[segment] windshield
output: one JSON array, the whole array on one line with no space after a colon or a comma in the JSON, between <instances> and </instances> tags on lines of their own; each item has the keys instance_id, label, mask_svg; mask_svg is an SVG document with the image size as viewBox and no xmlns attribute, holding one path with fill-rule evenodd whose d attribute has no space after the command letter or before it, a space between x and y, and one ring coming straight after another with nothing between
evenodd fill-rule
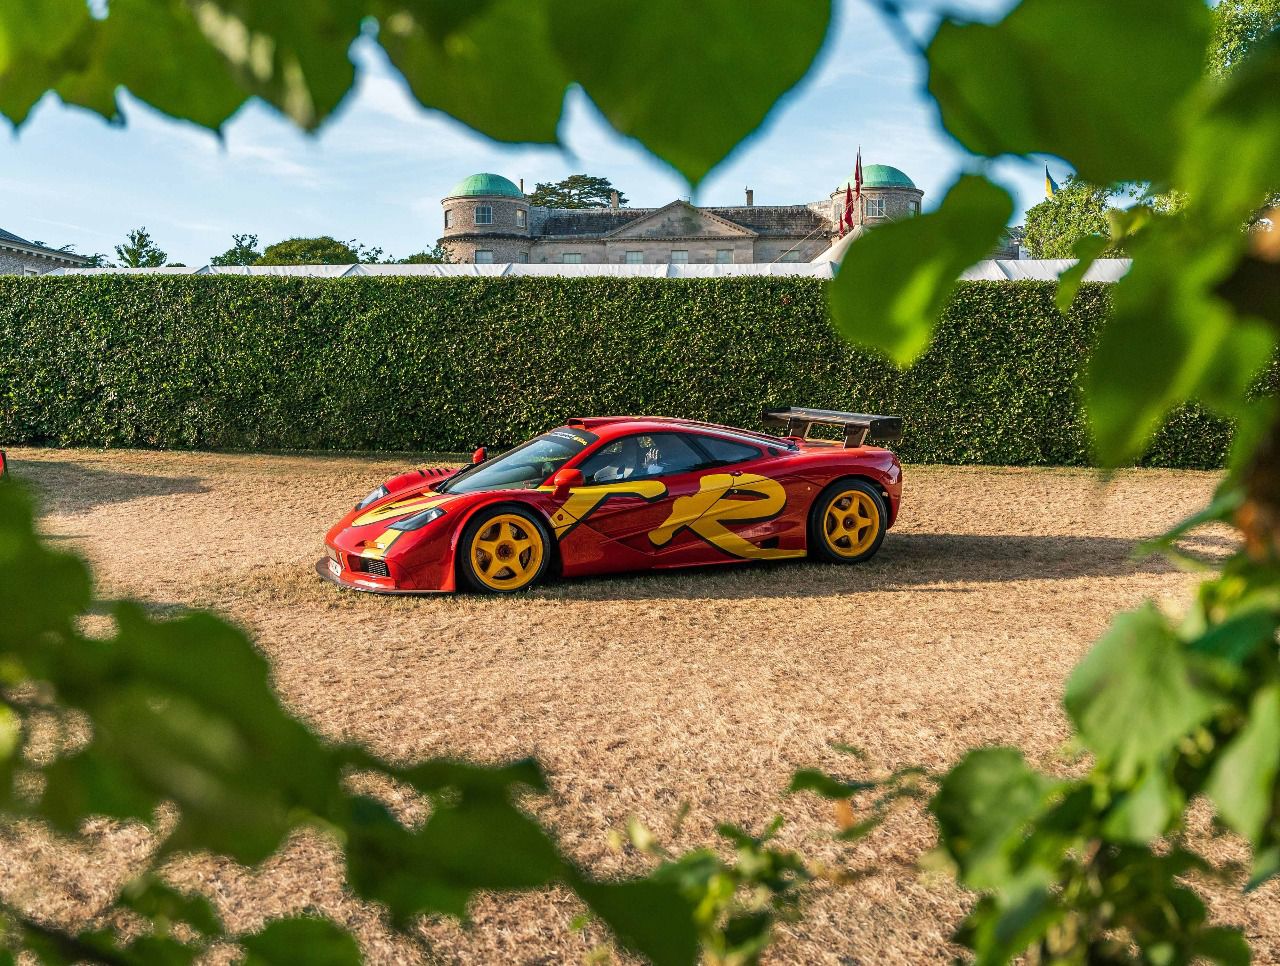
<instances>
[{"instance_id":1,"label":"windshield","mask_svg":"<svg viewBox=\"0 0 1280 966\"><path fill-rule=\"evenodd\" d=\"M578 428L562 427L538 437L492 459L463 470L443 483L439 491L458 494L499 489L534 488L542 484L568 461L598 439L596 435Z\"/></svg>"}]
</instances>

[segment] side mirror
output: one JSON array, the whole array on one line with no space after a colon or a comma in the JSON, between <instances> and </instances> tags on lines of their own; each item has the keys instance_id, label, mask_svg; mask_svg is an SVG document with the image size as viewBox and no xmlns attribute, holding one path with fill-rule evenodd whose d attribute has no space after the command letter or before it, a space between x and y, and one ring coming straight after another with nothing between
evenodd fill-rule
<instances>
[{"instance_id":1,"label":"side mirror","mask_svg":"<svg viewBox=\"0 0 1280 966\"><path fill-rule=\"evenodd\" d=\"M553 499L565 499L572 488L583 486L586 481L581 470L574 468L566 468L556 472L551 479L551 484L554 488Z\"/></svg>"},{"instance_id":2,"label":"side mirror","mask_svg":"<svg viewBox=\"0 0 1280 966\"><path fill-rule=\"evenodd\" d=\"M487 447L481 446L474 451L472 457L472 464L478 464L484 461L488 458L488 454Z\"/></svg>"}]
</instances>

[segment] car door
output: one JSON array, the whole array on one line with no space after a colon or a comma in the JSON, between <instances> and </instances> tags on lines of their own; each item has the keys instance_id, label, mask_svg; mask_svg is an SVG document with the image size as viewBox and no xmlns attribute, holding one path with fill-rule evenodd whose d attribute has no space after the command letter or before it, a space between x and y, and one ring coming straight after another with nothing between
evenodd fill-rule
<instances>
[{"instance_id":1,"label":"car door","mask_svg":"<svg viewBox=\"0 0 1280 966\"><path fill-rule=\"evenodd\" d=\"M669 516L672 501L696 489L697 470L704 468L708 458L682 432L630 433L596 450L578 465L586 480L583 486L574 488L556 516L572 528L562 536L562 555L568 572L599 572L644 569L654 565L656 549L647 536Z\"/></svg>"},{"instance_id":2,"label":"car door","mask_svg":"<svg viewBox=\"0 0 1280 966\"><path fill-rule=\"evenodd\" d=\"M666 518L647 535L654 548L656 566L675 566L763 559L780 559L804 556L804 535L795 533L788 507L794 502L786 481L768 473L774 460L763 445L743 439L691 431L688 440L704 454L704 464L685 478L671 481L673 496Z\"/></svg>"}]
</instances>

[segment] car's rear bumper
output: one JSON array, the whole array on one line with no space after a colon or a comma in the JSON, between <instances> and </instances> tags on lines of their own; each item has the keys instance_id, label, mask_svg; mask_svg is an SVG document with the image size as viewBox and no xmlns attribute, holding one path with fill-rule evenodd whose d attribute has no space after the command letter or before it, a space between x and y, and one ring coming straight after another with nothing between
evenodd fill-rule
<instances>
[{"instance_id":1,"label":"car's rear bumper","mask_svg":"<svg viewBox=\"0 0 1280 966\"><path fill-rule=\"evenodd\" d=\"M344 589L376 594L389 595L426 595L446 593L450 591L440 590L400 589L371 581L351 580L333 573L329 566L330 558L326 556L317 561L315 565L315 570L318 575L328 581Z\"/></svg>"}]
</instances>

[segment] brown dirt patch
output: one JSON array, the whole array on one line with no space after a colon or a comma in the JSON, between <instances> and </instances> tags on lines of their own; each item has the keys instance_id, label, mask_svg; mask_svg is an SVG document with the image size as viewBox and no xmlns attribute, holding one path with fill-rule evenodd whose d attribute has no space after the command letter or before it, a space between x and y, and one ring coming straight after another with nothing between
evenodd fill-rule
<instances>
[{"instance_id":1,"label":"brown dirt patch","mask_svg":"<svg viewBox=\"0 0 1280 966\"><path fill-rule=\"evenodd\" d=\"M758 827L777 811L788 819L783 840L814 857L881 866L884 870L862 884L816 900L803 923L786 927L770 959L777 962L933 962L950 957L946 939L968 901L948 880L921 874L912 863L934 841L931 825L919 809L904 811L854 850L831 844L831 813L812 798L782 795L791 771L802 766L879 773L911 763L942 769L972 745L1015 743L1040 765L1056 767L1068 732L1059 702L1065 676L1113 613L1150 596L1177 610L1194 581L1159 559L1131 560L1134 541L1156 533L1205 503L1218 477L1196 472L1129 471L1104 482L1092 472L1069 470L909 467L901 520L872 564L848 569L802 563L556 583L514 600L472 597L382 598L339 591L311 573L323 533L359 496L413 459L13 450L13 473L34 483L42 502L44 532L92 560L102 596L136 596L159 608L211 606L249 629L271 659L278 688L289 706L327 737L358 741L396 762L448 754L490 762L536 754L550 774L554 794L534 806L573 857L604 875L641 866L607 847L606 833L634 815L664 835L683 801L692 807L675 847L711 842L720 820ZM397 961L408 955L375 913L342 890L340 863L327 844L302 836L254 874L209 858L191 858L174 869L178 878L211 892L236 928L254 928L267 916L311 906L353 926L372 961ZM597 927L575 934L568 926L580 907L555 891L538 895L487 897L476 903L474 929L443 921L423 927L434 953L447 962L574 962L602 939ZM1274 961L1280 946L1278 889L1268 887L1246 900L1223 893L1213 904L1222 917L1246 925L1259 961ZM1208 533L1196 545L1213 554L1230 547L1226 533ZM831 741L857 745L868 756L862 765L830 749ZM43 860L28 849L15 864L34 872Z\"/></svg>"}]
</instances>

